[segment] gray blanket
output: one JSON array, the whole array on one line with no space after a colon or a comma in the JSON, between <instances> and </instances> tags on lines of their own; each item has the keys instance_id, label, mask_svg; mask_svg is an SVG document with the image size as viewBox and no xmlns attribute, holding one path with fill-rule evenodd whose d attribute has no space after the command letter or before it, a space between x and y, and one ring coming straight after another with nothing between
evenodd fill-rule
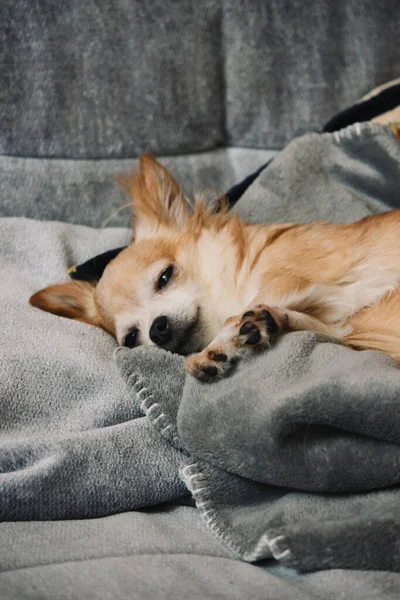
<instances>
[{"instance_id":1,"label":"gray blanket","mask_svg":"<svg viewBox=\"0 0 400 600\"><path fill-rule=\"evenodd\" d=\"M127 390L111 358L116 343L102 331L35 310L26 303L31 293L39 287L64 278L68 266L127 241L126 229L91 230L85 227L4 218L0 222L1 271L4 283L0 290L2 338L0 365L0 471L0 517L4 520L51 519L99 516L181 497L189 487L206 522L237 556L250 561L273 556L302 570L335 567L399 569L397 491L400 468L399 411L396 406L396 390L400 390L399 371L388 357L372 352L356 353L326 339L305 333L286 336L272 352L241 366L231 379L211 387L185 377L181 358L152 349L120 350L115 355L128 386ZM256 220L303 220L325 218L347 221L397 205L400 146L389 130L367 124L335 135L309 135L290 144L249 190L237 208L244 216Z\"/></svg>"},{"instance_id":2,"label":"gray blanket","mask_svg":"<svg viewBox=\"0 0 400 600\"><path fill-rule=\"evenodd\" d=\"M271 352L242 363L232 377L209 386L187 377L181 398L170 392L169 383L180 376L182 367L177 358L174 373L165 380L162 351L147 349L119 349L115 357L124 376L140 398L140 406L160 433L187 456L181 468L181 476L192 493L207 525L235 554L250 562L272 556L287 565L305 571L333 568L400 570L400 370L388 356L373 351L355 352L334 341L315 334L305 332L286 335ZM256 218L274 219L277 212L284 218L301 220L311 216L348 220L396 205L400 165L400 145L391 132L368 125L358 125L333 136L311 135L292 143L258 179L242 201L242 211Z\"/></svg>"},{"instance_id":3,"label":"gray blanket","mask_svg":"<svg viewBox=\"0 0 400 600\"><path fill-rule=\"evenodd\" d=\"M25 219L0 219L0 266L3 284L0 290L0 305L2 342L0 346L0 520L56 519L93 517L155 504L185 494L185 487L178 475L179 453L166 443L152 427L127 392L112 359L116 343L110 336L98 329L47 314L30 306L28 302L30 292L44 284L67 278L66 267L89 256L128 241L128 231L121 229L95 230L84 227L50 222L46 223ZM165 356L173 364L177 357Z\"/></svg>"}]
</instances>

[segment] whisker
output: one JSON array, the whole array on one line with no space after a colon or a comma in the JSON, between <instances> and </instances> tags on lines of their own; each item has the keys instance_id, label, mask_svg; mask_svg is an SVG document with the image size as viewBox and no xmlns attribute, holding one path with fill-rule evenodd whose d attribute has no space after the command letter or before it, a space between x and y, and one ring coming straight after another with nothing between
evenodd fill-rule
<instances>
[{"instance_id":1,"label":"whisker","mask_svg":"<svg viewBox=\"0 0 400 600\"><path fill-rule=\"evenodd\" d=\"M101 228L104 228L111 219L120 212L125 209L132 206L132 203L130 202L120 207L105 219L106 220L102 223Z\"/></svg>"}]
</instances>

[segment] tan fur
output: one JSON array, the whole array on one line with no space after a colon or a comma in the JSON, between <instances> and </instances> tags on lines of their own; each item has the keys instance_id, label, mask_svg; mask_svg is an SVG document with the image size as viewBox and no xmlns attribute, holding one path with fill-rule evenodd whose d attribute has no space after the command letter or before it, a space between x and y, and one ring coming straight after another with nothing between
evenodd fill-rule
<instances>
[{"instance_id":1,"label":"tan fur","mask_svg":"<svg viewBox=\"0 0 400 600\"><path fill-rule=\"evenodd\" d=\"M188 218L188 211L177 182L161 164L155 161L151 155L143 154L140 161L140 170L127 175L117 176L117 182L123 187L130 197L135 199L132 208L133 217L135 224L135 237L148 237L162 226L179 231ZM160 204L160 198L164 200Z\"/></svg>"},{"instance_id":2,"label":"tan fur","mask_svg":"<svg viewBox=\"0 0 400 600\"><path fill-rule=\"evenodd\" d=\"M150 344L149 330L154 319L161 315L180 319L183 323L198 320L198 351L207 346L214 353L213 339L217 337L226 340L233 323L240 323L236 317L228 322L224 330L218 334L227 319L257 305L268 306L282 331L309 329L337 336L356 349L370 348L382 350L400 362L400 210L366 218L351 224L324 223L261 225L243 223L236 214L228 214L226 206L217 214L199 198L190 209L176 182L164 167L149 155L143 155L138 173L118 179L132 199L134 226L132 244L109 264L96 288L77 282L48 287L32 296L30 303L53 313L95 324L115 335L121 345L127 332L134 326L140 330L139 343ZM156 283L160 274L169 265L174 265L174 277L165 289L157 290Z\"/></svg>"},{"instance_id":3,"label":"tan fur","mask_svg":"<svg viewBox=\"0 0 400 600\"><path fill-rule=\"evenodd\" d=\"M68 318L97 325L101 325L101 319L94 301L94 289L88 282L72 281L65 284L55 284L37 292L30 297L30 302L33 306L37 306L46 311Z\"/></svg>"}]
</instances>

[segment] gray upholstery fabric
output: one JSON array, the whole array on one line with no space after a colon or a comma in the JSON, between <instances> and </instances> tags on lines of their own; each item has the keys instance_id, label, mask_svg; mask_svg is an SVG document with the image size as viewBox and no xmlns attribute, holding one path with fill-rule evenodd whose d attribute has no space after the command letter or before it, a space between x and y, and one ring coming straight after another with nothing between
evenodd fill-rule
<instances>
[{"instance_id":1,"label":"gray upholstery fabric","mask_svg":"<svg viewBox=\"0 0 400 600\"><path fill-rule=\"evenodd\" d=\"M206 530L194 508L164 506L97 519L61 521L3 523L0 527L0 595L3 600L92 600L155 600L214 599L227 600L249 598L256 600L349 600L397 600L400 587L400 575L394 573L345 571L335 570L300 576L290 569L273 567L268 560L258 567L232 559L228 550Z\"/></svg>"},{"instance_id":2,"label":"gray upholstery fabric","mask_svg":"<svg viewBox=\"0 0 400 600\"><path fill-rule=\"evenodd\" d=\"M116 214L113 213L128 203L129 199L113 179L122 172L130 172L137 162L131 159L119 160L101 160L95 161L73 160L35 159L0 156L0 216L10 216L61 221L99 227L110 217L109 226L127 226L131 214L127 208ZM267 150L263 151L231 148L202 153L172 157L161 157L161 162L169 168L187 194L192 196L193 192L208 191L216 195L222 193L269 160L275 153Z\"/></svg>"},{"instance_id":3,"label":"gray upholstery fabric","mask_svg":"<svg viewBox=\"0 0 400 600\"><path fill-rule=\"evenodd\" d=\"M66 560L87 561L119 556L132 557L136 555L166 554L170 553L217 556L224 558L231 558L230 552L216 539L209 532L202 522L197 511L190 507L165 504L156 507L94 519L18 522L2 523L0 529L0 571L5 572L24 569L31 569L38 565L47 565L65 562Z\"/></svg>"},{"instance_id":4,"label":"gray upholstery fabric","mask_svg":"<svg viewBox=\"0 0 400 600\"><path fill-rule=\"evenodd\" d=\"M1 119L0 152L15 155L65 157L131 157L146 151L169 153L204 150L222 143L224 138L223 78L221 44L221 4L212 0L181 2L126 0L55 3L50 0L5 0L1 5L0 35L3 57L1 63Z\"/></svg>"},{"instance_id":5,"label":"gray upholstery fabric","mask_svg":"<svg viewBox=\"0 0 400 600\"><path fill-rule=\"evenodd\" d=\"M265 148L280 147L295 135L320 128L333 114L376 86L399 75L398 5L390 0L345 3L279 0L203 0L177 1L106 0L82 2L78 0L56 4L50 0L3 0L0 9L0 41L2 52L0 63L0 153L22 156L89 158L133 157L145 151L167 154L199 151L226 144Z\"/></svg>"},{"instance_id":6,"label":"gray upholstery fabric","mask_svg":"<svg viewBox=\"0 0 400 600\"><path fill-rule=\"evenodd\" d=\"M266 152L228 150L199 154L203 150L229 144L263 148L280 147L298 133L320 128L327 119L373 87L399 75L398 8L392 1L355 3L246 0L242 3L225 0L186 1L95 0L54 3L47 0L3 0L0 5L0 140L0 157L0 215L55 219L99 227L126 199L110 179L143 151L181 156L164 160L187 190L207 188L223 191L266 160ZM137 415L129 427L143 421L118 378L109 355L115 344L103 332L37 312L32 322L26 300L33 287L65 276L65 266L126 241L122 231L93 232L57 225L42 265L44 244L51 229L37 227L34 239L25 233L29 222L10 224L6 238L10 248L2 254L3 284L0 289L2 340L0 441L3 451L20 444L14 459L20 458L23 443L37 444L42 426L51 412L56 422L46 425L46 441L39 449L57 457L56 466L68 465L68 455L56 450L61 437L69 450L89 437L97 444L103 435L114 441L97 454L86 453L86 466L72 456L77 472L63 482L67 493L54 492L45 460L36 471L42 475L42 495L31 501L24 485L36 456L26 457L25 469L0 476L18 491L12 511L24 507L42 518L61 506L67 515L83 508L71 501L74 491L89 489L84 472L94 484L90 490L96 511L101 504L121 508L121 501L131 500L125 485L128 479L138 481L132 450L120 453L126 419ZM291 569L272 567L268 560L260 568L230 559L230 552L201 525L196 509L163 507L99 519L0 523L0 597L5 600L28 598L70 599L243 598L354 600L399 598L400 578L395 574L335 570L299 576ZM261 184L239 209L251 218L267 190ZM291 210L290 197L280 198L271 181L269 200L280 215ZM98 485L109 474L116 487L102 497ZM147 448L157 449L164 443L148 428ZM177 490L176 453L166 467ZM108 451L112 459L119 458L120 480L107 463ZM380 208L367 202L353 209L356 215ZM2 416L9 415L19 432L16 439L8 429ZM127 225L127 212L122 212L110 224ZM307 218L319 207L317 197L312 197ZM152 487L163 499L162 484ZM341 168L350 169L349 154ZM28 361L18 361L25 350ZM60 384L67 392L58 397ZM52 382L49 370L58 374ZM66 350L59 354L58 343Z\"/></svg>"},{"instance_id":7,"label":"gray upholstery fabric","mask_svg":"<svg viewBox=\"0 0 400 600\"><path fill-rule=\"evenodd\" d=\"M298 2L291 0L245 0L240 2L225 0L224 21L226 64L227 121L226 129L229 143L244 146L278 148L298 135L317 130L337 112L352 104L378 82L385 82L400 75L400 48L397 42L399 34L400 6L390 0L384 0L378 3L373 0L350 2L332 2L309 0Z\"/></svg>"}]
</instances>

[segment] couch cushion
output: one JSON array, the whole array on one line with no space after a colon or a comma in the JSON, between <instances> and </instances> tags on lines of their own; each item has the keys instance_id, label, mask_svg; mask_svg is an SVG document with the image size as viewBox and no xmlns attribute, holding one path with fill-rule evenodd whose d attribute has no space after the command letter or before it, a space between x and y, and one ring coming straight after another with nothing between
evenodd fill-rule
<instances>
[{"instance_id":1,"label":"couch cushion","mask_svg":"<svg viewBox=\"0 0 400 600\"><path fill-rule=\"evenodd\" d=\"M66 157L123 157L136 156L144 151L171 153L203 150L221 144L224 137L224 94L221 43L221 4L212 0L177 2L159 0L146 3L137 0L101 0L97 2L82 2L78 0L55 4L50 0L6 0L1 4L0 21L0 36L3 58L0 62L0 117L1 121L0 152L16 155Z\"/></svg>"},{"instance_id":2,"label":"couch cushion","mask_svg":"<svg viewBox=\"0 0 400 600\"><path fill-rule=\"evenodd\" d=\"M99 227L117 210L128 202L128 198L114 180L117 174L130 171L135 163L132 159L87 161L44 159L35 159L12 157L0 157L0 216L12 216L61 221ZM197 154L172 157L161 157L161 162L170 169L187 194L207 190L219 194L226 191L256 169L267 162L275 153L271 151L235 149L223 149ZM127 225L130 215L129 210L126 209L110 218L109 225Z\"/></svg>"},{"instance_id":3,"label":"couch cushion","mask_svg":"<svg viewBox=\"0 0 400 600\"><path fill-rule=\"evenodd\" d=\"M263 2L256 0L227 0L224 4L224 45L226 60L226 127L229 144L241 146L279 148L296 136L314 130L320 130L324 123L337 112L354 103L357 99L376 85L397 77L399 73L398 38L399 34L398 15L394 14L392 0L355 2L315 1L270 0Z\"/></svg>"},{"instance_id":4,"label":"couch cushion","mask_svg":"<svg viewBox=\"0 0 400 600\"><path fill-rule=\"evenodd\" d=\"M133 157L145 151L167 154L201 151L223 145L271 148L281 147L294 136L312 130L319 130L331 116L377 85L398 76L398 20L394 15L392 0L352 3L303 1L213 0L177 2L173 0L154 0L150 3L133 0L72 1L55 4L49 0L3 0L0 9L0 41L2 49L0 60L0 153L22 156L89 158Z\"/></svg>"}]
</instances>

